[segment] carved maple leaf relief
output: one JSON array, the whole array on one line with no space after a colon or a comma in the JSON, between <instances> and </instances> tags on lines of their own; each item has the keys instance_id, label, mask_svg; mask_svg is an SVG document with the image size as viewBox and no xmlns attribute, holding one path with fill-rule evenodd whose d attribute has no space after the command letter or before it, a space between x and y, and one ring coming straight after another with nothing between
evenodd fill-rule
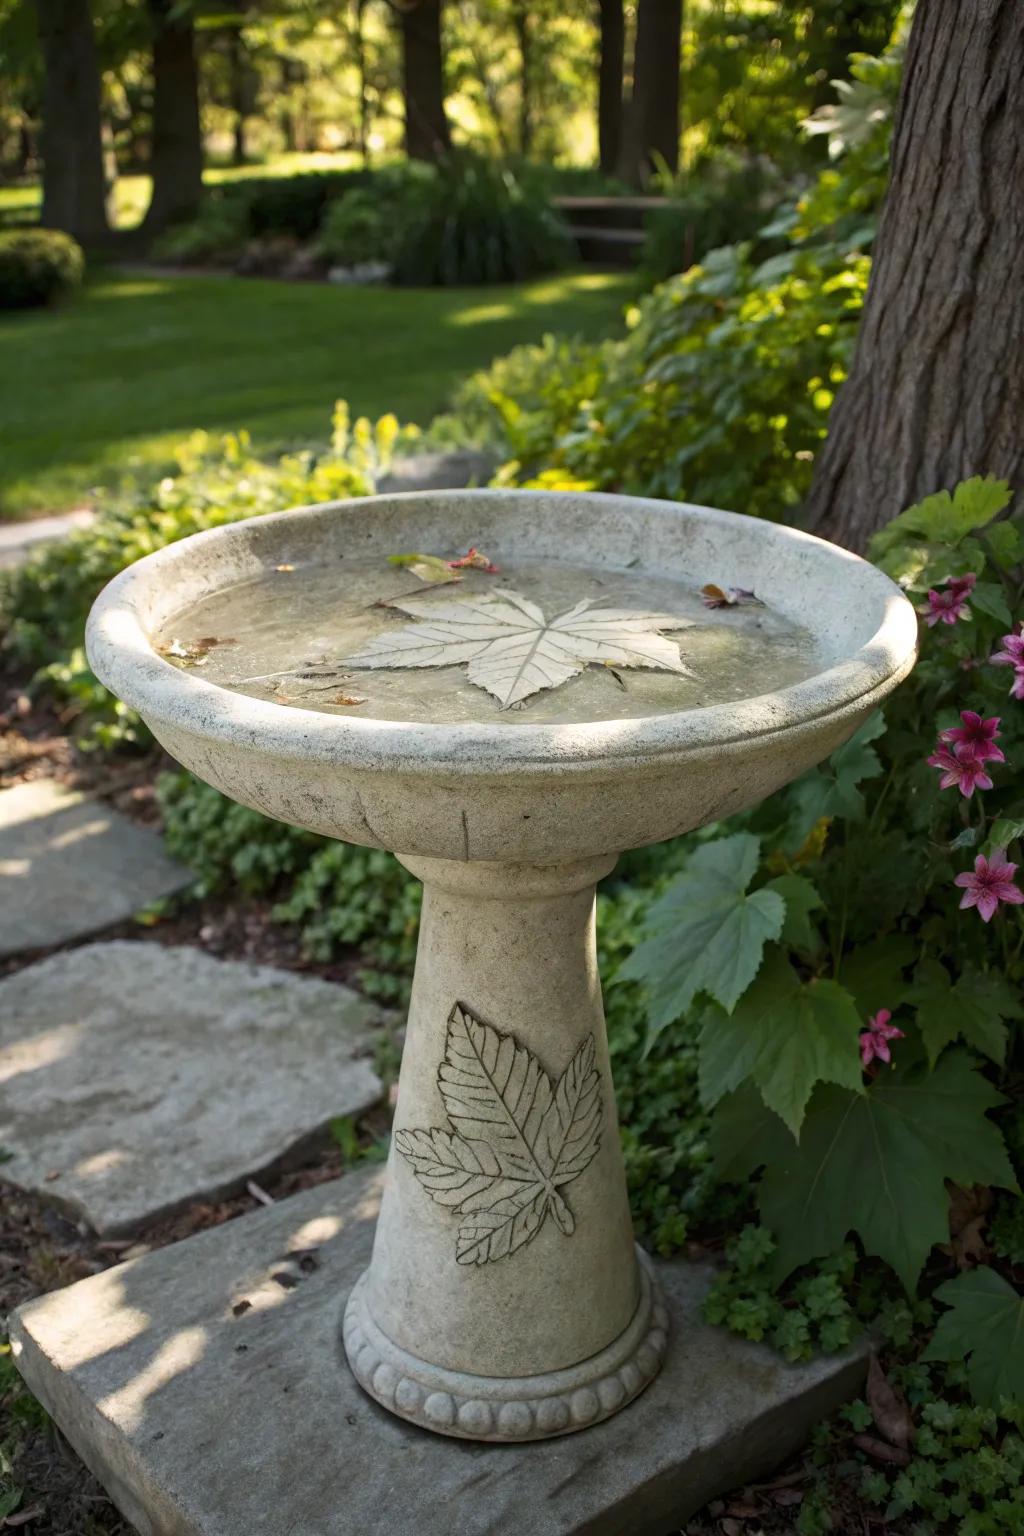
<instances>
[{"instance_id":1,"label":"carved maple leaf relief","mask_svg":"<svg viewBox=\"0 0 1024 1536\"><path fill-rule=\"evenodd\" d=\"M395 1145L433 1199L464 1218L455 1242L457 1263L479 1265L511 1255L537 1235L549 1212L564 1235L575 1231L575 1219L561 1191L587 1167L598 1151L602 1108L593 1034L586 1038L555 1085L526 1048L456 1004L449 1018L444 1061L439 1068L438 1083L453 1131L436 1128L395 1132Z\"/></svg>"},{"instance_id":2,"label":"carved maple leaf relief","mask_svg":"<svg viewBox=\"0 0 1024 1536\"><path fill-rule=\"evenodd\" d=\"M344 659L347 666L359 668L415 668L468 664L469 681L489 691L505 709L544 689L555 688L593 663L667 670L692 677L692 671L683 664L677 644L656 632L691 627L692 620L659 613L595 608L595 599L585 599L548 623L540 607L517 592L508 590L465 600L396 601L393 605L421 621L374 637L362 651Z\"/></svg>"}]
</instances>

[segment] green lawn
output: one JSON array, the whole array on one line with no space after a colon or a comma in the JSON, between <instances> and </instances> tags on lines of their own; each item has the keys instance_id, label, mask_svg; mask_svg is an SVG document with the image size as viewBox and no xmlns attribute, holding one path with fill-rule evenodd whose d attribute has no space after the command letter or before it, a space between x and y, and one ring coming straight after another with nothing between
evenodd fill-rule
<instances>
[{"instance_id":1,"label":"green lawn","mask_svg":"<svg viewBox=\"0 0 1024 1536\"><path fill-rule=\"evenodd\" d=\"M629 275L575 271L515 287L415 290L284 283L225 277L160 277L107 270L94 274L84 291L56 311L10 314L0 319L0 517L15 518L66 508L133 466L160 468L173 444L193 429L249 429L258 453L327 437L333 401L344 396L355 415L395 411L401 420L424 424L442 407L459 379L518 343L538 339L549 329L597 336L613 328L632 287Z\"/></svg>"}]
</instances>

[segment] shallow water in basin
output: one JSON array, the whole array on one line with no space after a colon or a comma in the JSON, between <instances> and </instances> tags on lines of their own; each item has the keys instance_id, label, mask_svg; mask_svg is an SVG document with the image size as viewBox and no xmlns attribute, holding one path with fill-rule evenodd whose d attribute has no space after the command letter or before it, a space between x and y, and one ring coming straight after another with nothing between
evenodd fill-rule
<instances>
[{"instance_id":1,"label":"shallow water in basin","mask_svg":"<svg viewBox=\"0 0 1024 1536\"><path fill-rule=\"evenodd\" d=\"M573 723L643 717L744 699L782 689L808 678L829 664L811 633L757 602L709 611L696 588L677 580L556 563L503 562L498 576L470 569L459 584L431 587L384 561L334 560L324 564L275 569L213 595L174 616L153 639L165 653L186 652L177 662L208 682L254 698L335 715L408 722ZM508 588L537 605L549 622L584 599L596 600L589 617L598 618L603 608L638 611L676 618L692 626L678 629L660 622L655 629L678 646L681 659L693 674L594 663L566 682L507 707L468 679L466 664L371 669L350 665L347 659L423 618L403 612L397 604L408 601L435 607L489 595L500 597Z\"/></svg>"}]
</instances>

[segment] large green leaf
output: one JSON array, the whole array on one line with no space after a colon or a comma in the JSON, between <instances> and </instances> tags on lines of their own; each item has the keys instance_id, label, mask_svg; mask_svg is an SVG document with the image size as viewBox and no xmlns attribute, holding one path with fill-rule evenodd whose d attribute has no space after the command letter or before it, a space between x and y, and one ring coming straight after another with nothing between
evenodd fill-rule
<instances>
[{"instance_id":1,"label":"large green leaf","mask_svg":"<svg viewBox=\"0 0 1024 1536\"><path fill-rule=\"evenodd\" d=\"M1007 1035L1004 1020L1024 1018L1024 1013L1015 990L1003 975L967 970L954 986L945 967L935 959L925 959L918 967L908 997L917 1007L917 1021L930 1061L934 1063L946 1046L959 1037L1000 1065L1005 1061Z\"/></svg>"},{"instance_id":2,"label":"large green leaf","mask_svg":"<svg viewBox=\"0 0 1024 1536\"><path fill-rule=\"evenodd\" d=\"M902 973L917 953L917 947L909 937L894 934L860 945L843 958L840 973L841 982L853 996L864 1020L884 1007L893 1012L905 999L908 989Z\"/></svg>"},{"instance_id":3,"label":"large green leaf","mask_svg":"<svg viewBox=\"0 0 1024 1536\"><path fill-rule=\"evenodd\" d=\"M792 808L787 830L787 844L791 847L800 847L818 820L824 817L837 817L858 821L865 817L865 800L857 785L882 774L882 763L870 743L885 733L886 726L883 716L876 710L845 744L832 754L824 768L816 768L801 777L789 791Z\"/></svg>"},{"instance_id":4,"label":"large green leaf","mask_svg":"<svg viewBox=\"0 0 1024 1536\"><path fill-rule=\"evenodd\" d=\"M954 545L970 533L987 525L1010 501L1012 493L1006 480L976 476L957 485L952 495L946 490L928 496L896 517L874 536L871 546L872 559L885 554L896 545L919 538L929 543Z\"/></svg>"},{"instance_id":5,"label":"large green leaf","mask_svg":"<svg viewBox=\"0 0 1024 1536\"><path fill-rule=\"evenodd\" d=\"M968 1382L973 1398L982 1405L997 1408L1003 1398L1015 1404L1024 1403L1024 1298L992 1268L983 1267L963 1273L939 1287L934 1295L950 1308L940 1319L934 1335L922 1357L927 1360L966 1361Z\"/></svg>"},{"instance_id":6,"label":"large green leaf","mask_svg":"<svg viewBox=\"0 0 1024 1536\"><path fill-rule=\"evenodd\" d=\"M746 832L704 843L691 856L683 873L675 879L649 911L647 934L621 969L618 976L639 981L647 987L649 1024L653 1035L685 1011L699 992L705 992L730 1011L757 974L765 942L779 938L785 915L784 899L775 891L762 890L746 894L759 860L760 840Z\"/></svg>"},{"instance_id":7,"label":"large green leaf","mask_svg":"<svg viewBox=\"0 0 1024 1536\"><path fill-rule=\"evenodd\" d=\"M822 1084L813 1093L799 1144L791 1140L778 1119L754 1105L747 1090L738 1106L726 1099L716 1116L715 1159L723 1176L734 1180L765 1166L759 1197L762 1218L778 1238L777 1271L780 1280L805 1261L834 1252L854 1229L868 1252L888 1262L911 1291L932 1246L949 1239L947 1179L962 1185L978 1183L1017 1189L1001 1134L985 1113L1004 1101L964 1051L947 1051L932 1073L919 1061L882 1072L864 1095Z\"/></svg>"},{"instance_id":8,"label":"large green leaf","mask_svg":"<svg viewBox=\"0 0 1024 1536\"><path fill-rule=\"evenodd\" d=\"M781 936L782 942L808 954L813 954L820 948L821 938L816 926L811 920L810 913L822 907L823 903L818 891L809 879L796 873L786 873L766 883L764 889L778 893L785 902L786 910Z\"/></svg>"},{"instance_id":9,"label":"large green leaf","mask_svg":"<svg viewBox=\"0 0 1024 1536\"><path fill-rule=\"evenodd\" d=\"M755 1082L767 1104L798 1137L813 1086L821 1080L840 1084L859 1094L863 1088L858 1046L860 1018L849 992L829 979L805 982L778 951L768 956L757 978L730 1016L718 1009L707 1010L700 1039L699 1069L702 1100L710 1107L748 1078Z\"/></svg>"}]
</instances>

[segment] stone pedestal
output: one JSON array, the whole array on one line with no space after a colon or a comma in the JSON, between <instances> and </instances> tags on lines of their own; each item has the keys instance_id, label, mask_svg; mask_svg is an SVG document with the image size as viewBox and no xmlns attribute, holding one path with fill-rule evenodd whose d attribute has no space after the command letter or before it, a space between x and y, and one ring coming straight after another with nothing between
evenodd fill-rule
<instances>
[{"instance_id":1,"label":"stone pedestal","mask_svg":"<svg viewBox=\"0 0 1024 1536\"><path fill-rule=\"evenodd\" d=\"M353 1292L345 1317L345 1346L353 1370L367 1392L400 1416L443 1433L487 1440L533 1440L585 1427L615 1412L643 1389L657 1371L666 1343L667 1315L633 1245L595 951L594 884L615 864L612 856L553 866L483 864L412 858L402 861L426 885L419 948L400 1082L389 1173L371 1265Z\"/></svg>"}]
</instances>

